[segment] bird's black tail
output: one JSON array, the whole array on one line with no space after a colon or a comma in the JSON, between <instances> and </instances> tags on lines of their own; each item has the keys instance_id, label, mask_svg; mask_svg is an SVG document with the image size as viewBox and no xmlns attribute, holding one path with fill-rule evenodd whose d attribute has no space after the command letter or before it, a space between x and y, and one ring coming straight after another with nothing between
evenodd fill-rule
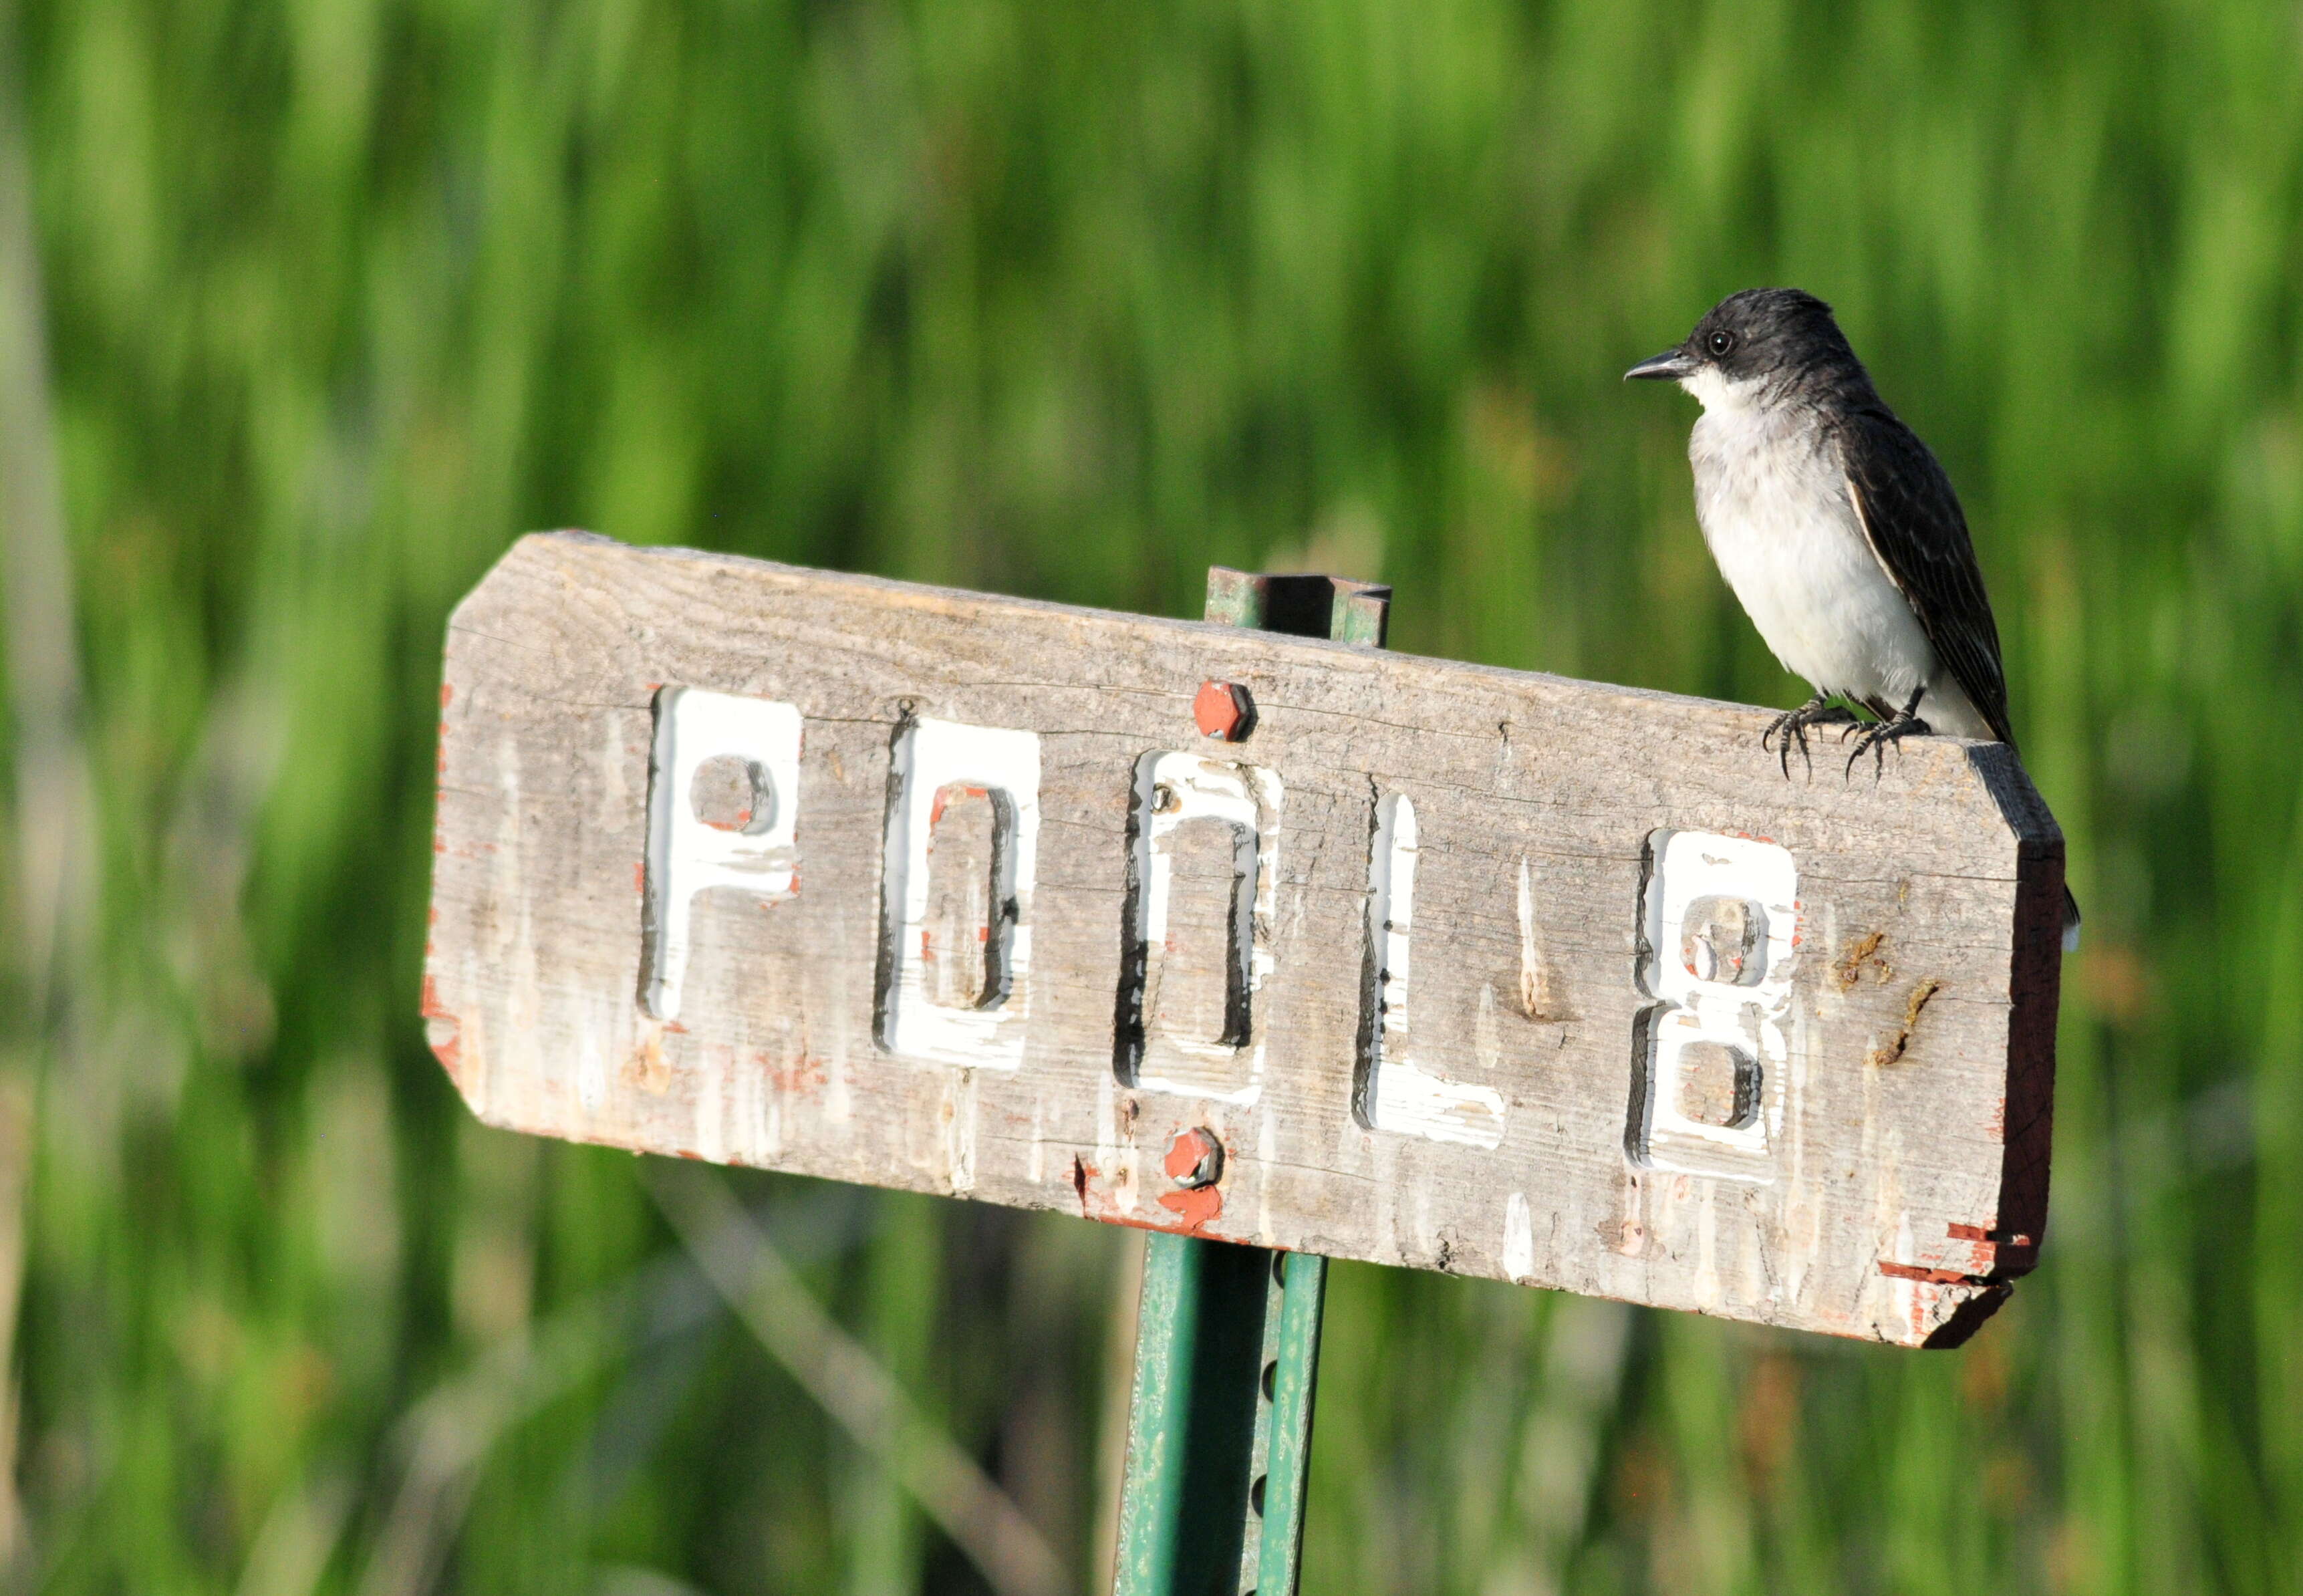
<instances>
[{"instance_id":1,"label":"bird's black tail","mask_svg":"<svg viewBox=\"0 0 2303 1596\"><path fill-rule=\"evenodd\" d=\"M2079 908L2068 885L2064 890L2064 905L2063 949L2065 953L2076 952L2079 947L2082 921Z\"/></svg>"}]
</instances>

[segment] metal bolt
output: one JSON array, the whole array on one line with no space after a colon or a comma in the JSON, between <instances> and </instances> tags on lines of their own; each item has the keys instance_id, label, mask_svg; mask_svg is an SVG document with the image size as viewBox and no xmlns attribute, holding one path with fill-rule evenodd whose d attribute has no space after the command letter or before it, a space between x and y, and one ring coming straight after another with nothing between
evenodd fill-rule
<instances>
[{"instance_id":1,"label":"metal bolt","mask_svg":"<svg viewBox=\"0 0 2303 1596\"><path fill-rule=\"evenodd\" d=\"M1253 729L1255 715L1247 688L1237 683L1210 680L1202 682L1194 700L1194 718L1200 731L1207 737L1231 742L1243 741Z\"/></svg>"},{"instance_id":2,"label":"metal bolt","mask_svg":"<svg viewBox=\"0 0 2303 1596\"><path fill-rule=\"evenodd\" d=\"M1223 1145L1212 1132L1200 1127L1178 1131L1171 1140L1163 1164L1165 1171L1181 1188L1191 1189L1211 1186L1220 1178L1224 1160Z\"/></svg>"}]
</instances>

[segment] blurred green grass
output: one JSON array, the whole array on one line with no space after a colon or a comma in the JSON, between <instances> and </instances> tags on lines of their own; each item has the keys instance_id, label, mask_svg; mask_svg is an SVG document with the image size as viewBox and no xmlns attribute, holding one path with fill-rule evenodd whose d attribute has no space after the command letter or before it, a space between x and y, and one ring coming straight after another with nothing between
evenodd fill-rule
<instances>
[{"instance_id":1,"label":"blurred green grass","mask_svg":"<svg viewBox=\"0 0 2303 1596\"><path fill-rule=\"evenodd\" d=\"M1338 1268L1318 1423L1308 1591L2290 1592L2303 1588L2303 421L2296 306L2303 264L2303 35L2289 5L1444 0L1035 6L988 0L29 0L11 14L37 264L48 359L1 370L16 473L54 426L91 798L64 812L95 860L53 963L16 960L0 1043L30 1144L15 1355L22 1587L63 1591L968 1591L976 1576L685 1272L627 1157L510 1139L467 1122L418 1028L439 636L446 610L519 531L554 524L1158 612L1194 613L1204 566L1313 563L1395 583L1396 646L1760 702L1796 700L1709 569L1689 512L1683 403L1615 380L1734 287L1788 281L1822 293L1963 491L2000 613L2029 764L2068 830L2090 942L2067 973L2053 1230L2041 1271L1969 1351L1923 1358L1432 1277ZM1117 1234L942 1203L754 1178L736 1184L822 1294L1020 1501L1084 1583L1110 1481L1109 1385L1126 1254ZM42 742L16 628L12 822L24 859Z\"/></svg>"}]
</instances>

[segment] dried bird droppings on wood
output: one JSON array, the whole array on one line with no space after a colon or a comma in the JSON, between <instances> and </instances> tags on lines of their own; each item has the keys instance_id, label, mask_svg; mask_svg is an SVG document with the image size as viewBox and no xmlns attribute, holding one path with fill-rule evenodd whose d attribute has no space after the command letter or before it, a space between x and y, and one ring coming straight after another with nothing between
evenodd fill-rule
<instances>
[{"instance_id":1,"label":"dried bird droppings on wood","mask_svg":"<svg viewBox=\"0 0 2303 1596\"><path fill-rule=\"evenodd\" d=\"M1902 1058L1919 1022L1921 1012L1944 984L1933 978L1918 983L1908 996L1902 1025L1892 1042L1874 1050L1868 1057L1868 1062L1876 1067L1882 1067L1896 1063Z\"/></svg>"},{"instance_id":2,"label":"dried bird droppings on wood","mask_svg":"<svg viewBox=\"0 0 2303 1596\"><path fill-rule=\"evenodd\" d=\"M1852 990L1859 982L1865 968L1870 968L1875 982L1883 984L1894 976L1894 967L1878 952L1885 939L1884 932L1874 931L1850 943L1833 970L1836 984L1843 992Z\"/></svg>"}]
</instances>

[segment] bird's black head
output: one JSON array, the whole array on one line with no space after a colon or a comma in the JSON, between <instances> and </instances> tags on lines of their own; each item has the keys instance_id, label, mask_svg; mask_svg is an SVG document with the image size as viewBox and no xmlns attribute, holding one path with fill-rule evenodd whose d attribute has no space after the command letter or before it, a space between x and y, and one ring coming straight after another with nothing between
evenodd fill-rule
<instances>
[{"instance_id":1,"label":"bird's black head","mask_svg":"<svg viewBox=\"0 0 2303 1596\"><path fill-rule=\"evenodd\" d=\"M1734 293L1711 308L1683 343L1632 367L1625 377L1675 380L1711 402L1708 391L1759 393L1776 397L1835 393L1849 395L1869 388L1869 378L1824 301L1796 289L1750 289Z\"/></svg>"}]
</instances>

